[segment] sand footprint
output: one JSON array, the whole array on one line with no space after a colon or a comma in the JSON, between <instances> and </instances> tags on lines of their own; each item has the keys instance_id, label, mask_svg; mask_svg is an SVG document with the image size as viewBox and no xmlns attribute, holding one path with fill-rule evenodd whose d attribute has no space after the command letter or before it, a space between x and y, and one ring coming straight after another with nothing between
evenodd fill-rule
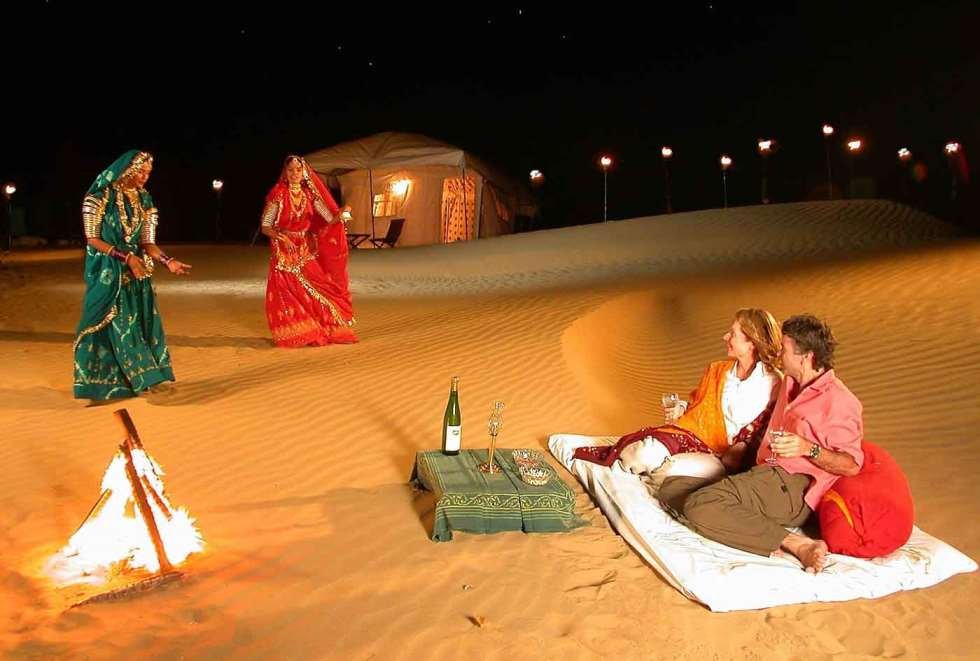
<instances>
[{"instance_id":1,"label":"sand footprint","mask_svg":"<svg viewBox=\"0 0 980 661\"><path fill-rule=\"evenodd\" d=\"M637 642L630 633L644 630L649 624L635 619L625 618L619 615L590 614L575 622L568 629L565 634L602 658L644 658L638 655Z\"/></svg>"},{"instance_id":2,"label":"sand footprint","mask_svg":"<svg viewBox=\"0 0 980 661\"><path fill-rule=\"evenodd\" d=\"M823 609L819 611L801 613L800 623L816 633L824 649L836 653L844 653L887 658L894 658L906 654L906 649L897 639L901 637L890 622L864 608L859 608L842 613L839 609Z\"/></svg>"},{"instance_id":3,"label":"sand footprint","mask_svg":"<svg viewBox=\"0 0 980 661\"><path fill-rule=\"evenodd\" d=\"M600 569L594 569L575 572L568 576L565 581L563 587L564 592L583 599L598 599L605 588L615 583L619 572Z\"/></svg>"}]
</instances>

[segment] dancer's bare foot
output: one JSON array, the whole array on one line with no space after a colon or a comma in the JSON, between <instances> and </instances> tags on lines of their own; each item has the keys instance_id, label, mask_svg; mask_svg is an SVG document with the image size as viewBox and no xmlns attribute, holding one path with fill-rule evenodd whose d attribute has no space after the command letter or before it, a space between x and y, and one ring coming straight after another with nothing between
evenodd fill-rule
<instances>
[{"instance_id":1,"label":"dancer's bare foot","mask_svg":"<svg viewBox=\"0 0 980 661\"><path fill-rule=\"evenodd\" d=\"M772 555L783 555L783 551L789 552L801 562L808 573L814 574L822 571L826 563L826 557L829 551L826 543L822 540L815 540L800 534L791 533L782 541L780 548Z\"/></svg>"}]
</instances>

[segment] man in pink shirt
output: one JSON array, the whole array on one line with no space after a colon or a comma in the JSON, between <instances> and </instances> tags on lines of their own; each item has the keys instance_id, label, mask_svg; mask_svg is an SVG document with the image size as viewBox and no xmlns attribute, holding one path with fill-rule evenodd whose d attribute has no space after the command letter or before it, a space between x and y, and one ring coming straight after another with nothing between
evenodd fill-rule
<instances>
[{"instance_id":1,"label":"man in pink shirt","mask_svg":"<svg viewBox=\"0 0 980 661\"><path fill-rule=\"evenodd\" d=\"M664 480L659 497L664 507L686 525L707 538L763 556L788 552L798 558L809 573L821 571L828 553L826 543L784 529L802 525L812 513L823 496L840 476L858 474L864 459L862 451L863 425L861 404L833 372L833 355L836 343L829 327L812 315L798 315L782 323L782 363L785 374L766 435L758 451L756 465L751 470L710 483L701 478L673 477Z\"/></svg>"}]
</instances>

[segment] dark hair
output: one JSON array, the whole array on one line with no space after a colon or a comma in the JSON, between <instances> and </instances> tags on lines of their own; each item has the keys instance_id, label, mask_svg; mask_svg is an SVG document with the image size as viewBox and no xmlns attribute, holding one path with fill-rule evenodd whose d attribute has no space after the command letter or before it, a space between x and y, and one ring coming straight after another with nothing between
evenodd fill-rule
<instances>
[{"instance_id":1,"label":"dark hair","mask_svg":"<svg viewBox=\"0 0 980 661\"><path fill-rule=\"evenodd\" d=\"M806 314L790 317L782 323L782 335L792 338L800 353L812 352L814 369L832 369L834 364L834 353L837 343L829 325L812 315Z\"/></svg>"}]
</instances>

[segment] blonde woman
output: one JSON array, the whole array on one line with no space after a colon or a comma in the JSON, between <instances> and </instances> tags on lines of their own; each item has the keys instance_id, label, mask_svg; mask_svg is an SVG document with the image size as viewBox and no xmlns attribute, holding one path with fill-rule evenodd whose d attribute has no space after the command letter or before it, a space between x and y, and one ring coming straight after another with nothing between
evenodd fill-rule
<instances>
[{"instance_id":1,"label":"blonde woman","mask_svg":"<svg viewBox=\"0 0 980 661\"><path fill-rule=\"evenodd\" d=\"M727 359L709 364L698 386L688 398L665 410L666 424L656 427L647 427L622 437L614 446L578 448L574 457L610 467L626 453L634 453L640 448L632 445L641 441L659 459L682 453L710 453L720 458L728 472L734 472L751 464L769 419L782 377L777 367L781 346L780 327L772 315L763 309L746 308L736 311L730 327L723 337L727 351Z\"/></svg>"}]
</instances>

